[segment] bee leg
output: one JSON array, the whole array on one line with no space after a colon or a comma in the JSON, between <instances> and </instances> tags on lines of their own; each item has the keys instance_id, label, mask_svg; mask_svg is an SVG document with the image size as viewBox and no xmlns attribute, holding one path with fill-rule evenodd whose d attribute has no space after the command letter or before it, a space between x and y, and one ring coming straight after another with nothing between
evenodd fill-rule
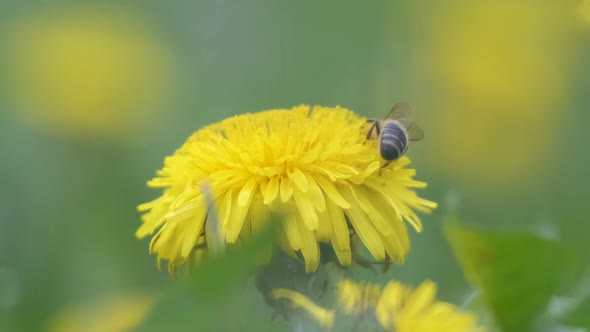
<instances>
[{"instance_id":1,"label":"bee leg","mask_svg":"<svg viewBox=\"0 0 590 332\"><path fill-rule=\"evenodd\" d=\"M366 138L369 139L372 135L374 128L375 130L376 125L376 121L371 120L367 120L368 122L372 121L372 123L366 135Z\"/></svg>"},{"instance_id":2,"label":"bee leg","mask_svg":"<svg viewBox=\"0 0 590 332\"><path fill-rule=\"evenodd\" d=\"M380 167L379 171L379 175L381 175L381 170L386 167L393 162L390 160L388 161L387 161Z\"/></svg>"},{"instance_id":3,"label":"bee leg","mask_svg":"<svg viewBox=\"0 0 590 332\"><path fill-rule=\"evenodd\" d=\"M381 134L380 133L380 130L379 121L372 119L368 119L367 122L372 122L371 126L368 131L366 137L368 139L370 139L373 133L373 130L375 130L377 135Z\"/></svg>"}]
</instances>

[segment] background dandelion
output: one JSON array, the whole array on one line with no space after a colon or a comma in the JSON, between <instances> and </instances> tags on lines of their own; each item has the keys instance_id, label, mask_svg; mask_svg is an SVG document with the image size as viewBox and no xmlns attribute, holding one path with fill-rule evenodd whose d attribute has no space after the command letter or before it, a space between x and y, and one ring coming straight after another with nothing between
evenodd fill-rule
<instances>
[{"instance_id":1,"label":"background dandelion","mask_svg":"<svg viewBox=\"0 0 590 332\"><path fill-rule=\"evenodd\" d=\"M510 1L479 3L461 0L436 3L302 1L285 3L256 0L246 3L151 1L135 4L89 1L83 5L66 2L43 4L10 0L0 2L0 244L0 331L45 331L66 307L79 307L109 295L160 291L167 300L146 315L150 327L194 328L195 318L203 329L229 319L224 304L239 290L243 296L234 312L263 324L274 313L251 281L237 281L253 268L243 263L262 253L231 252L206 265L198 279L204 289L157 272L147 250L149 242L133 238L141 221L134 207L156 196L145 184L162 165L162 160L198 129L238 114L301 105L342 105L362 116L380 118L398 101L408 101L417 111L417 119L425 131L425 140L411 146L408 152L419 179L429 184L419 195L442 204L433 215L420 215L426 227L420 236L410 233L411 250L403 266L393 265L385 275L355 266L352 270L328 273L384 284L392 278L414 286L429 278L438 284L438 299L468 307L489 326L523 326L540 316L556 325L589 326L582 308L558 319L546 311L558 286L529 289L516 282L495 279L503 273L466 278L463 265L478 271L514 271L514 267L543 268L543 275L555 281L567 260L556 246L579 256L578 270L586 271L590 258L587 248L586 175L590 160L587 150L590 96L589 29L585 23L586 1L539 1L532 5ZM453 238L453 248L468 248L473 255L457 260L440 227L449 211L446 201L452 201L456 219L479 225L483 239L490 228L527 236L495 235L482 247ZM520 291L540 294L535 305L525 310L526 322L510 322L513 302L508 295ZM559 293L570 303L589 303L583 292L569 292L562 286ZM518 255L507 255L496 247L509 241ZM312 291L328 295L335 290L320 283ZM539 229L549 230L554 240L538 237ZM519 260L492 259L486 252ZM584 283L573 277L575 289L584 289ZM480 305L482 292L492 307ZM362 249L359 254L371 260L370 253ZM195 299L207 298L207 306ZM381 272L381 265L368 265Z\"/></svg>"},{"instance_id":2,"label":"background dandelion","mask_svg":"<svg viewBox=\"0 0 590 332\"><path fill-rule=\"evenodd\" d=\"M334 327L336 313L340 313L344 316L351 316L368 324L362 329L367 330L381 329L387 331L403 332L408 331L457 331L474 332L483 330L477 323L477 317L470 312L462 312L456 307L449 303L436 300L436 284L431 281L425 281L415 289L393 280L383 286L372 283L356 283L350 280L343 279L336 282L336 297L330 309L319 306L301 294L287 289L275 289L272 294L276 298L280 300L287 300L294 308L301 308L308 313L320 326L328 328Z\"/></svg>"},{"instance_id":3,"label":"background dandelion","mask_svg":"<svg viewBox=\"0 0 590 332\"><path fill-rule=\"evenodd\" d=\"M571 113L569 100L571 71L575 69L571 64L574 48L572 32L573 23L569 17L567 8L548 2L530 4L499 1L488 5L463 2L439 8L430 16L429 23L420 28L426 37L417 48L416 55L425 75L436 82L446 82L445 86L437 86L436 109L427 120L436 124L430 134L445 143L442 148L430 149L430 162L438 161L439 169L456 177L455 182L501 188L516 181L524 185L547 172L556 166L554 158L548 158L548 151L558 150L564 143L564 132Z\"/></svg>"},{"instance_id":4,"label":"background dandelion","mask_svg":"<svg viewBox=\"0 0 590 332\"><path fill-rule=\"evenodd\" d=\"M72 134L95 135L99 137L126 136L126 132L149 120L150 114L166 107L165 99L169 94L174 64L171 52L156 33L139 17L128 10L111 6L79 6L79 8L62 7L9 17L3 22L2 40L4 81L8 91L9 108L36 125Z\"/></svg>"},{"instance_id":5,"label":"background dandelion","mask_svg":"<svg viewBox=\"0 0 590 332\"><path fill-rule=\"evenodd\" d=\"M74 305L70 308L66 308L60 313L56 317L50 326L49 331L54 332L72 332L83 331L121 332L131 330L140 324L148 311L154 302L155 297L144 294L115 294L102 299L95 300L95 303L86 303Z\"/></svg>"}]
</instances>

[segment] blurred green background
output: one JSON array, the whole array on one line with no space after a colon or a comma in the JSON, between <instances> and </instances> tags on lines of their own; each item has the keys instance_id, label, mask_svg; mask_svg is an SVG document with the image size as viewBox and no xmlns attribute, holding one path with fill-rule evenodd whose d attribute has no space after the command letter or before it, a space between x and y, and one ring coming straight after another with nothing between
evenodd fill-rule
<instances>
[{"instance_id":1,"label":"blurred green background","mask_svg":"<svg viewBox=\"0 0 590 332\"><path fill-rule=\"evenodd\" d=\"M440 298L460 305L472 292L442 233L442 222L451 207L468 223L499 229L523 229L558 240L590 263L587 214L590 124L590 1L513 1L477 2L465 0L433 2L241 1L45 2L0 0L0 331L59 330L76 310L111 301L129 309L128 301L143 305L173 282L167 274L156 270L155 257L147 255L149 241L133 238L140 221L136 206L161 194L145 185L162 163L196 129L235 114L304 104L341 105L367 117L383 117L394 103L403 100L414 106L427 138L409 149L418 178L430 184L420 195L442 204L434 214L423 217L425 232L412 235L412 249L405 265L395 266L384 276L361 269L354 278L381 281L396 278L414 285L427 278L438 282Z\"/></svg>"}]
</instances>

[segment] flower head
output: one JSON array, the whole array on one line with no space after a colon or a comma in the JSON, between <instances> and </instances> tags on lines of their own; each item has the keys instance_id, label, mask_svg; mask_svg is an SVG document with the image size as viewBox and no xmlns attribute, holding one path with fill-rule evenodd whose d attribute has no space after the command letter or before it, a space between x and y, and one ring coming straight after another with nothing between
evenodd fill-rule
<instances>
[{"instance_id":1,"label":"flower head","mask_svg":"<svg viewBox=\"0 0 590 332\"><path fill-rule=\"evenodd\" d=\"M430 281L423 282L416 290L392 280L383 288L379 285L368 283L358 284L349 280L340 280L337 285L337 293L338 299L336 305L339 310L347 315L374 319L385 331L408 332L444 332L448 331L461 332L467 332L484 331L476 323L476 317L471 314L461 312L452 304L435 300L436 285ZM284 289L275 289L272 295L277 299L286 299L292 303L294 307L299 307L309 312L313 318L326 327L332 327L334 323L336 310L331 310L320 307L304 296L296 292Z\"/></svg>"},{"instance_id":2,"label":"flower head","mask_svg":"<svg viewBox=\"0 0 590 332\"><path fill-rule=\"evenodd\" d=\"M208 235L204 224L215 220L208 220L208 206L213 205L204 198L200 183L206 182L219 215L219 231L227 244L249 239L263 228L272 214L282 214L285 219L279 244L289 254L301 253L307 271L313 271L318 267L320 257L319 242L330 242L341 265L351 265L350 232L356 233L375 259L403 261L410 247L404 219L418 231L422 229L421 221L413 209L428 212L437 205L417 196L412 188L426 187L426 183L413 180L414 170L403 168L410 163L408 157L402 157L382 170L376 141L366 139L367 123L365 119L344 108L311 107L303 105L290 110L282 109L239 115L206 127L193 134L175 154L165 159L165 165L156 178L148 182L148 186L165 188L162 196L153 201L139 206L139 211L145 211L143 223L135 234L141 238L159 230L150 243L150 251L157 254L159 259L169 260L169 268L172 272L189 257L197 243L207 243Z\"/></svg>"}]
</instances>

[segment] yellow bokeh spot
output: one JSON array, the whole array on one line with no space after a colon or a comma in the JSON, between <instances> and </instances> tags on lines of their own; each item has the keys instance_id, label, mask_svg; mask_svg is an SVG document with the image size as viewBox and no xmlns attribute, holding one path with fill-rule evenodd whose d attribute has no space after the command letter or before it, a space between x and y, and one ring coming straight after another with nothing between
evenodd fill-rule
<instances>
[{"instance_id":1,"label":"yellow bokeh spot","mask_svg":"<svg viewBox=\"0 0 590 332\"><path fill-rule=\"evenodd\" d=\"M118 332L131 331L141 323L154 301L152 297L141 294L121 294L108 297L97 302L69 308L58 314L51 324L49 330L51 332Z\"/></svg>"},{"instance_id":2,"label":"yellow bokeh spot","mask_svg":"<svg viewBox=\"0 0 590 332\"><path fill-rule=\"evenodd\" d=\"M451 176L456 183L500 189L518 179L526 181L550 169L552 158L558 150L568 114L566 103L572 55L572 10L563 4L545 1L532 3L501 0L487 3L466 1L459 1L453 5L438 6L424 15L429 18L416 62L421 63L420 70L432 83L434 96L421 104L428 106L421 117L428 128L427 137L438 144L425 145L434 170Z\"/></svg>"},{"instance_id":3,"label":"yellow bokeh spot","mask_svg":"<svg viewBox=\"0 0 590 332\"><path fill-rule=\"evenodd\" d=\"M590 0L581 0L579 3L577 10L577 16L580 23L587 26L590 25Z\"/></svg>"},{"instance_id":4,"label":"yellow bokeh spot","mask_svg":"<svg viewBox=\"0 0 590 332\"><path fill-rule=\"evenodd\" d=\"M157 36L139 18L125 11L107 7L93 8L61 9L18 18L4 23L0 42L6 54L5 72L10 74L5 76L15 110L36 124L65 132L89 135L120 135L136 123L141 123L147 112L155 110L162 102L172 78L172 55Z\"/></svg>"}]
</instances>

